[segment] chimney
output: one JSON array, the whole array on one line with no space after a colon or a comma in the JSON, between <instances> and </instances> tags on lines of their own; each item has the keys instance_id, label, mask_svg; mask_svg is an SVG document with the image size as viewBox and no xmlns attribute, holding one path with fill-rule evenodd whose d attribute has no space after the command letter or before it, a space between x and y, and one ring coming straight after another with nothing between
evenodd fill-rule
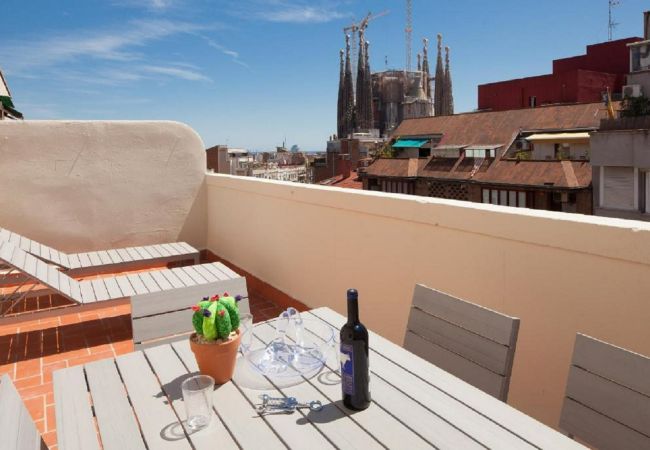
<instances>
[{"instance_id":1,"label":"chimney","mask_svg":"<svg viewBox=\"0 0 650 450\"><path fill-rule=\"evenodd\" d=\"M646 40L650 40L650 11L645 11L644 14L644 39Z\"/></svg>"}]
</instances>

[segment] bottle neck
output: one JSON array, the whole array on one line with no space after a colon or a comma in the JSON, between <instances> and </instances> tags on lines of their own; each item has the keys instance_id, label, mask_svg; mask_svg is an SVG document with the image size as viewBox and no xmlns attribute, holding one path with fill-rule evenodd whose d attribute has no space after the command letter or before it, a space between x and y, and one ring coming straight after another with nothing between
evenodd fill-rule
<instances>
[{"instance_id":1,"label":"bottle neck","mask_svg":"<svg viewBox=\"0 0 650 450\"><path fill-rule=\"evenodd\" d=\"M347 302L348 308L348 324L355 324L359 322L359 315L358 300L355 298L348 298Z\"/></svg>"}]
</instances>

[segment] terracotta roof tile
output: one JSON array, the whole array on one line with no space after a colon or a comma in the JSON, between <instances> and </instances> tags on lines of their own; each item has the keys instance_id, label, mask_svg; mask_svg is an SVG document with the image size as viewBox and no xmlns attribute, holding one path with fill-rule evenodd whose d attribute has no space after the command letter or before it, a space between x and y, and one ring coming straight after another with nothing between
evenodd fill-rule
<instances>
[{"instance_id":1,"label":"terracotta roof tile","mask_svg":"<svg viewBox=\"0 0 650 450\"><path fill-rule=\"evenodd\" d=\"M366 173L368 176L379 177L401 177L405 178L412 177L416 177L422 167L426 164L427 160L423 158L380 158L366 168Z\"/></svg>"},{"instance_id":2,"label":"terracotta roof tile","mask_svg":"<svg viewBox=\"0 0 650 450\"><path fill-rule=\"evenodd\" d=\"M474 181L486 183L537 186L549 186L567 188L583 188L588 187L592 180L592 165L587 161L559 161L501 160L494 164L489 171L478 173L473 177Z\"/></svg>"},{"instance_id":3,"label":"terracotta roof tile","mask_svg":"<svg viewBox=\"0 0 650 450\"><path fill-rule=\"evenodd\" d=\"M335 183L334 186L343 188L356 189L363 190L363 185L362 181L353 174L351 176L341 180Z\"/></svg>"},{"instance_id":4,"label":"terracotta roof tile","mask_svg":"<svg viewBox=\"0 0 650 450\"><path fill-rule=\"evenodd\" d=\"M460 144L465 145L481 144L486 145L505 145L511 142L520 129L526 130L585 129L598 128L601 119L606 117L606 109L602 103L592 103L588 104L559 105L503 111L467 113L448 116L439 116L404 120L392 135L397 136L410 137L442 134L440 145Z\"/></svg>"}]
</instances>

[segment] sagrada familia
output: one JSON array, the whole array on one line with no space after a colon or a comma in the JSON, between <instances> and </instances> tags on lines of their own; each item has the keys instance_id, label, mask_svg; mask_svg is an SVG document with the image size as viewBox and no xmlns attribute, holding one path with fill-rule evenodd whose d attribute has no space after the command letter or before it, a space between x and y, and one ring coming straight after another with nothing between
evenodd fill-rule
<instances>
[{"instance_id":1,"label":"sagrada familia","mask_svg":"<svg viewBox=\"0 0 650 450\"><path fill-rule=\"evenodd\" d=\"M443 64L443 54L442 35L438 35L437 57L435 75L431 76L428 57L428 39L423 40L423 53L418 55L417 71L397 70L388 70L381 72L371 73L369 61L369 43L365 39L363 28L359 32L359 40L356 88L353 81L351 60L350 36L346 34L346 49L340 51L340 71L337 116L337 137L344 138L355 132L368 132L376 128L382 136L390 134L404 119L437 115L452 115L454 110L449 51L449 47L445 47L445 60Z\"/></svg>"}]
</instances>

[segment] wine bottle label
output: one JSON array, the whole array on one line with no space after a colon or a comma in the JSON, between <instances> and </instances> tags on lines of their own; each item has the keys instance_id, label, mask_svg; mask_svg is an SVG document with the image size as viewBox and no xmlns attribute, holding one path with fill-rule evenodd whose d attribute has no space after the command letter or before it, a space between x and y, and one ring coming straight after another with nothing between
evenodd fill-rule
<instances>
[{"instance_id":1,"label":"wine bottle label","mask_svg":"<svg viewBox=\"0 0 650 450\"><path fill-rule=\"evenodd\" d=\"M341 366L342 388L344 394L354 395L355 388L354 387L354 383L353 346L349 344L344 344L342 343L340 348L341 350Z\"/></svg>"}]
</instances>

